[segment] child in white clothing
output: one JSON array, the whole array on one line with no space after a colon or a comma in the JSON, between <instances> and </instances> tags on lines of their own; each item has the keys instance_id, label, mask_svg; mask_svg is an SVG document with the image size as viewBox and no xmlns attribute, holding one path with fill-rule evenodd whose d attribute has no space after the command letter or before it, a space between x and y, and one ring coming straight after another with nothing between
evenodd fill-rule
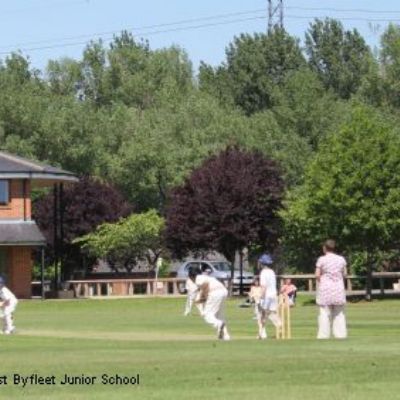
<instances>
[{"instance_id":1,"label":"child in white clothing","mask_svg":"<svg viewBox=\"0 0 400 400\"><path fill-rule=\"evenodd\" d=\"M259 263L263 266L260 276L260 285L262 289L261 306L261 318L258 335L259 339L266 339L267 337L265 326L267 318L274 324L276 328L281 329L282 323L277 313L278 309L278 301L276 279L275 273L270 266L273 264L272 257L268 254L263 254L259 259Z\"/></svg>"}]
</instances>

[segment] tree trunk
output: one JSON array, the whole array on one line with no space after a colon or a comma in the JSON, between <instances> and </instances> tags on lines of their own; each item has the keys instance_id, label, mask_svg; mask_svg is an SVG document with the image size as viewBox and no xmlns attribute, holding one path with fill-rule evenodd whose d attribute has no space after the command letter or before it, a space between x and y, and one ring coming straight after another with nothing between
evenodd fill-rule
<instances>
[{"instance_id":1,"label":"tree trunk","mask_svg":"<svg viewBox=\"0 0 400 400\"><path fill-rule=\"evenodd\" d=\"M243 250L240 250L239 254L240 258L240 263L239 267L240 267L239 271L240 275L240 285L239 290L240 296L243 296L244 292L243 294Z\"/></svg>"},{"instance_id":2,"label":"tree trunk","mask_svg":"<svg viewBox=\"0 0 400 400\"><path fill-rule=\"evenodd\" d=\"M367 262L366 287L366 293L365 297L366 301L372 301L372 281L373 261L373 257L370 252L368 252L367 257Z\"/></svg>"},{"instance_id":3,"label":"tree trunk","mask_svg":"<svg viewBox=\"0 0 400 400\"><path fill-rule=\"evenodd\" d=\"M233 291L233 281L234 275L235 261L235 257L236 251L232 252L234 253L228 253L224 254L226 259L230 262L231 266L231 277L228 290L229 292L229 296L231 296Z\"/></svg>"}]
</instances>

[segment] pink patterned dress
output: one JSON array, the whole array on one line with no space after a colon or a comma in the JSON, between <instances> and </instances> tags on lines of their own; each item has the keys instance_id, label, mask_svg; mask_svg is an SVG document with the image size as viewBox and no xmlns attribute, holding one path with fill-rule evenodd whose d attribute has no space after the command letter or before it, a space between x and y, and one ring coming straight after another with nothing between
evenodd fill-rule
<instances>
[{"instance_id":1,"label":"pink patterned dress","mask_svg":"<svg viewBox=\"0 0 400 400\"><path fill-rule=\"evenodd\" d=\"M346 265L346 261L343 257L333 253L327 253L327 254L318 258L316 266L320 269L321 275L319 284L317 291L316 303L320 306L325 306L344 305L346 302L346 296L344 284L344 278Z\"/></svg>"}]
</instances>

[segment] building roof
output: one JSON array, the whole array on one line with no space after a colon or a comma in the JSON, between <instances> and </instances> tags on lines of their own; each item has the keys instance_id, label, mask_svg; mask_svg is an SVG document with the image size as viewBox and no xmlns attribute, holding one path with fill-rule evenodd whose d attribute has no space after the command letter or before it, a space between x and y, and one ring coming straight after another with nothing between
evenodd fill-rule
<instances>
[{"instance_id":1,"label":"building roof","mask_svg":"<svg viewBox=\"0 0 400 400\"><path fill-rule=\"evenodd\" d=\"M45 238L38 228L35 222L31 221L0 221L0 246L42 246L46 244Z\"/></svg>"},{"instance_id":2,"label":"building roof","mask_svg":"<svg viewBox=\"0 0 400 400\"><path fill-rule=\"evenodd\" d=\"M46 186L60 182L75 182L79 179L71 172L30 160L1 151L0 152L0 179L30 179L35 186Z\"/></svg>"}]
</instances>

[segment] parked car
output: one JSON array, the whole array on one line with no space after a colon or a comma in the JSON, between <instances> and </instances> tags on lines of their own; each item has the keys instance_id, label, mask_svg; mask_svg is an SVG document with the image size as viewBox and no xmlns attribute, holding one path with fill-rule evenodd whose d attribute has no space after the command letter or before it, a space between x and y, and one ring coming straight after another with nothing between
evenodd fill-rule
<instances>
[{"instance_id":1,"label":"parked car","mask_svg":"<svg viewBox=\"0 0 400 400\"><path fill-rule=\"evenodd\" d=\"M209 266L212 271L211 276L221 280L226 284L228 284L226 280L231 278L231 263L224 261L193 260L191 261L187 261L180 265L177 271L177 278L186 279L188 276L189 269L194 268L198 268L200 269L204 266ZM244 288L249 288L253 281L254 277L252 273L247 271L243 271L242 279ZM235 270L233 280L233 290L235 291L240 288L240 271ZM185 286L183 283L179 285L179 290L181 293L185 293Z\"/></svg>"}]
</instances>

